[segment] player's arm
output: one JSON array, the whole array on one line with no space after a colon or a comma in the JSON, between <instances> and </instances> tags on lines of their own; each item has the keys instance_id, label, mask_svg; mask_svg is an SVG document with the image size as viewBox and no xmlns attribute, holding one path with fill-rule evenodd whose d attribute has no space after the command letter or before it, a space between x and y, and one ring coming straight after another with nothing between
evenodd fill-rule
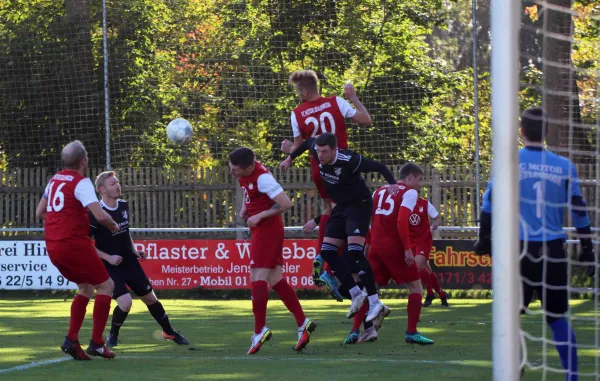
<instances>
[{"instance_id":1,"label":"player's arm","mask_svg":"<svg viewBox=\"0 0 600 381\"><path fill-rule=\"evenodd\" d=\"M585 262L595 262L595 256L592 239L591 223L587 211L587 206L585 200L583 199L575 166L571 164L569 169L570 173L570 181L567 182L567 193L570 197L570 207L573 223L577 231L577 235L580 241L581 248L580 261ZM595 266L589 266L587 271L590 276L593 276L595 272Z\"/></svg>"},{"instance_id":2,"label":"player's arm","mask_svg":"<svg viewBox=\"0 0 600 381\"><path fill-rule=\"evenodd\" d=\"M90 211L98 223L107 227L110 231L117 232L119 229L119 227L109 214L104 211L101 207L98 201L91 203L87 205L88 210Z\"/></svg>"},{"instance_id":3,"label":"player's arm","mask_svg":"<svg viewBox=\"0 0 600 381\"><path fill-rule=\"evenodd\" d=\"M369 113L359 99L356 93L355 87L351 84L346 84L344 87L344 93L345 95L355 108L355 112L350 116L346 114L343 109L342 112L345 117L351 117L352 121L360 125L367 126L372 124L372 120Z\"/></svg>"},{"instance_id":4,"label":"player's arm","mask_svg":"<svg viewBox=\"0 0 600 381\"><path fill-rule=\"evenodd\" d=\"M45 220L47 214L47 210L48 202L45 194L40 200L36 209L36 217L40 219Z\"/></svg>"},{"instance_id":5,"label":"player's arm","mask_svg":"<svg viewBox=\"0 0 600 381\"><path fill-rule=\"evenodd\" d=\"M412 246L412 243L410 239L410 231L409 218L412 213L417 202L418 196L416 190L411 189L404 193L398 214L396 223L397 231L400 237L405 251L411 250Z\"/></svg>"},{"instance_id":6,"label":"player's arm","mask_svg":"<svg viewBox=\"0 0 600 381\"><path fill-rule=\"evenodd\" d=\"M270 173L259 175L257 182L259 192L263 193L269 196L275 203L272 207L255 215L248 218L247 222L249 227L256 227L263 219L282 214L283 213L291 208L291 202L281 186Z\"/></svg>"},{"instance_id":7,"label":"player's arm","mask_svg":"<svg viewBox=\"0 0 600 381\"><path fill-rule=\"evenodd\" d=\"M293 142L285 138L282 142L281 149L285 154L289 154L299 147L303 140L301 132L294 112L292 110L290 121L292 128L294 138Z\"/></svg>"},{"instance_id":8,"label":"player's arm","mask_svg":"<svg viewBox=\"0 0 600 381\"><path fill-rule=\"evenodd\" d=\"M122 262L122 257L118 255L111 255L102 251L96 247L95 249L99 257L103 260L114 266L119 266Z\"/></svg>"},{"instance_id":9,"label":"player's arm","mask_svg":"<svg viewBox=\"0 0 600 381\"><path fill-rule=\"evenodd\" d=\"M395 179L392 173L387 166L383 164L376 161L372 160L366 158L361 155L356 155L353 159L357 164L353 172L367 173L372 172L377 172L381 174L389 184L388 188L388 192L393 195L394 195L398 192L399 188Z\"/></svg>"},{"instance_id":10,"label":"player's arm","mask_svg":"<svg viewBox=\"0 0 600 381\"><path fill-rule=\"evenodd\" d=\"M316 138L310 138L301 142L298 147L294 149L286 159L280 163L280 168L285 171L291 166L292 161L301 155L308 150L314 145Z\"/></svg>"},{"instance_id":11,"label":"player's arm","mask_svg":"<svg viewBox=\"0 0 600 381\"><path fill-rule=\"evenodd\" d=\"M94 186L89 178L85 178L76 185L74 193L76 199L91 212L97 222L105 226L110 230L114 232L118 232L119 227L109 214L104 211L101 207L95 192Z\"/></svg>"},{"instance_id":12,"label":"player's arm","mask_svg":"<svg viewBox=\"0 0 600 381\"><path fill-rule=\"evenodd\" d=\"M441 223L441 216L435 207L429 201L428 204L428 215L433 221L432 225L431 226L431 230L437 230Z\"/></svg>"},{"instance_id":13,"label":"player's arm","mask_svg":"<svg viewBox=\"0 0 600 381\"><path fill-rule=\"evenodd\" d=\"M36 209L36 217L40 219L45 220L47 214L48 200L48 189L50 184L49 182L44 191L44 193L40 200Z\"/></svg>"},{"instance_id":14,"label":"player's arm","mask_svg":"<svg viewBox=\"0 0 600 381\"><path fill-rule=\"evenodd\" d=\"M491 256L491 235L492 217L491 213L492 191L492 182L490 181L483 197L482 209L480 215L478 239L474 246L475 253L479 255L490 254Z\"/></svg>"}]
</instances>

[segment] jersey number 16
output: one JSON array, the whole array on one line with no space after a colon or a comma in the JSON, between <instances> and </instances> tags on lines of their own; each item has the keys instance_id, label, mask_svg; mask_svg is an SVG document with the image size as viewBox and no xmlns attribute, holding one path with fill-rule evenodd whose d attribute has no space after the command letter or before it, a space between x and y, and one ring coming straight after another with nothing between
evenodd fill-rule
<instances>
[{"instance_id":1,"label":"jersey number 16","mask_svg":"<svg viewBox=\"0 0 600 381\"><path fill-rule=\"evenodd\" d=\"M53 195L53 188L55 183L51 182L49 187L47 196L48 198L47 212L51 212L53 211L58 212L63 209L64 205L64 193L61 192L61 190L67 183L61 183L57 188L55 193Z\"/></svg>"}]
</instances>

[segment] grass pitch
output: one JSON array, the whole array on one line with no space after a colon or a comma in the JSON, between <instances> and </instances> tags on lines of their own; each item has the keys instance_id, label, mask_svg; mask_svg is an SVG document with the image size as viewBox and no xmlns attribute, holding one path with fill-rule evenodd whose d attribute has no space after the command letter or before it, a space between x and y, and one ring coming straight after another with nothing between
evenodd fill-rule
<instances>
[{"instance_id":1,"label":"grass pitch","mask_svg":"<svg viewBox=\"0 0 600 381\"><path fill-rule=\"evenodd\" d=\"M424 308L419 326L421 332L436 341L435 345L426 347L405 345L406 300L385 300L393 313L387 318L376 342L345 346L341 344L351 327L351 322L343 317L350 304L324 300L308 300L302 302L306 312L318 325L307 348L301 353L295 353L292 348L296 341L295 321L279 300L269 301L267 323L273 332L273 338L255 356L247 356L253 325L250 301L161 300L174 326L192 342L194 350L160 339L160 330L141 301L134 299L134 307L120 333L121 344L115 348L116 360L97 359L77 363L58 349L67 330L70 299L32 299L0 300L0 379L13 380L252 380L355 380L366 381L389 380L491 380L491 300L450 300L450 309L441 308L437 299L432 307ZM572 301L578 342L597 347L580 350L580 371L599 374L598 323L576 320L582 316L595 317L593 301ZM522 318L523 327L531 334L541 336L544 332L541 315ZM544 365L543 344L529 341L527 358L535 365ZM564 375L549 371L527 370L525 380L564 380ZM79 340L86 345L91 335L92 301ZM560 363L553 345L547 345L546 365L560 369ZM551 332L547 328L546 336L551 339Z\"/></svg>"}]
</instances>

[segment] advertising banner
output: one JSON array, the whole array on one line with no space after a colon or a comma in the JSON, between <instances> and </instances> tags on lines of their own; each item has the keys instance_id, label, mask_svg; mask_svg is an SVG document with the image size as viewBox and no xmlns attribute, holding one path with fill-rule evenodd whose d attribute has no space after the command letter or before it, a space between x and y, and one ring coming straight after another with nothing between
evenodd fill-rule
<instances>
[{"instance_id":1,"label":"advertising banner","mask_svg":"<svg viewBox=\"0 0 600 381\"><path fill-rule=\"evenodd\" d=\"M141 240L135 242L136 248L147 253L149 258L141 263L154 289L175 289L179 290L200 288L213 289L250 289L250 242L233 240ZM44 241L0 241L0 289L76 289L76 285L64 278L52 264L47 254ZM491 259L487 256L479 257L472 252L473 241L434 241L430 262L432 269L438 276L442 287L452 289L491 288ZM316 240L294 239L284 241L283 255L284 259L283 275L295 289L314 289L311 276L312 263L317 253ZM392 283L391 287L398 287Z\"/></svg>"}]
</instances>

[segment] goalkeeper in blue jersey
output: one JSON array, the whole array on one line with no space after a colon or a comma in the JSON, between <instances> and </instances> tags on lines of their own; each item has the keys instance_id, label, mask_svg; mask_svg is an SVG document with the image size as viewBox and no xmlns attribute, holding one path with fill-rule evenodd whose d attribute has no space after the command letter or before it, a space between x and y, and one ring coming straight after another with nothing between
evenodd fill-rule
<instances>
[{"instance_id":1,"label":"goalkeeper in blue jersey","mask_svg":"<svg viewBox=\"0 0 600 381\"><path fill-rule=\"evenodd\" d=\"M566 238L562 225L565 207L569 207L581 244L580 262L594 262L588 265L587 270L588 275L593 276L596 270L590 222L580 188L575 166L570 160L544 149L546 115L540 107L526 109L521 116L521 135L525 147L519 150L520 194L520 235L521 251L527 253L520 259L520 270L522 282L522 303L525 308L530 304L534 290L542 302L547 322L551 328L558 353L566 373L566 381L577 381L577 358L576 337L565 316L568 309L568 261L564 245ZM480 233L475 248L477 254L491 253L491 201L494 185L490 182L484 196L480 221Z\"/></svg>"}]
</instances>

